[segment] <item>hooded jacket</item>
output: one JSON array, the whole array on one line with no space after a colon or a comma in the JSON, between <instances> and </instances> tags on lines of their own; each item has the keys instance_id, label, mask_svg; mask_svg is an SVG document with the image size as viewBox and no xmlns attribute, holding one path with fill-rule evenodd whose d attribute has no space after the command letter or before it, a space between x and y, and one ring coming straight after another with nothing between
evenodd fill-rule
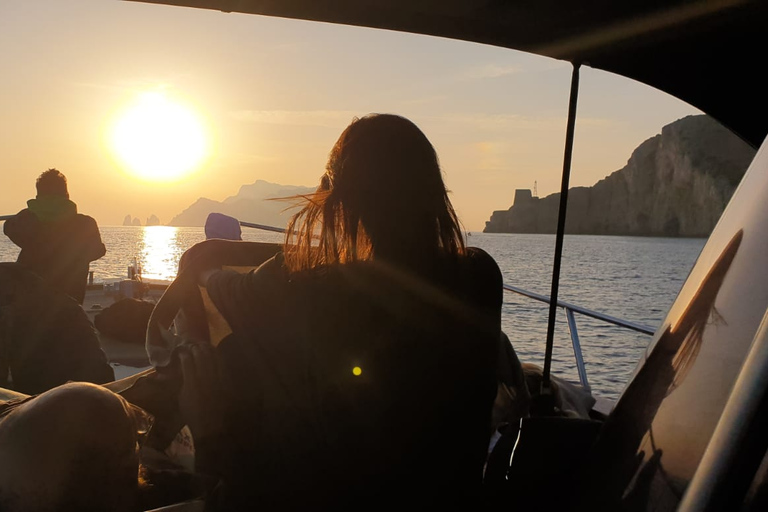
<instances>
[{"instance_id":1,"label":"hooded jacket","mask_svg":"<svg viewBox=\"0 0 768 512\"><path fill-rule=\"evenodd\" d=\"M4 232L21 250L17 262L42 277L53 288L68 294L82 304L84 297L90 262L102 257L106 252L95 220L91 217L77 213L77 205L63 196L39 196L28 201L28 207L4 223Z\"/></svg>"}]
</instances>

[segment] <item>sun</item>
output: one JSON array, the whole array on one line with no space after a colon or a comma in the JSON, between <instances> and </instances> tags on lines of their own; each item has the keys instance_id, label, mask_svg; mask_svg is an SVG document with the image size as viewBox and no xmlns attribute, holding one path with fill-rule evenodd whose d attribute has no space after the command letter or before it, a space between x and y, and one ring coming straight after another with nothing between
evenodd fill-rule
<instances>
[{"instance_id":1,"label":"sun","mask_svg":"<svg viewBox=\"0 0 768 512\"><path fill-rule=\"evenodd\" d=\"M186 176L197 168L203 162L208 152L207 135L202 122L191 108L168 98L163 92L148 92L142 94L123 111L119 114L111 132L111 147L121 163L133 174L140 178L150 181L176 181Z\"/></svg>"}]
</instances>

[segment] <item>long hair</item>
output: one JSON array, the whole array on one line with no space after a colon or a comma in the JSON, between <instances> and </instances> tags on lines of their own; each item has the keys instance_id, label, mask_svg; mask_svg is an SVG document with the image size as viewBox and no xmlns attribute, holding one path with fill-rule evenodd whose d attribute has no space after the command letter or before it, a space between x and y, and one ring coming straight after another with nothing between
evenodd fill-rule
<instances>
[{"instance_id":1,"label":"long hair","mask_svg":"<svg viewBox=\"0 0 768 512\"><path fill-rule=\"evenodd\" d=\"M465 250L460 223L448 197L436 152L422 131L412 122L402 117L390 114L371 114L359 119L355 118L340 136L331 151L325 172L316 191L300 197L304 207L289 220L284 250L286 264L290 270L301 270L329 264L380 258L406 266L415 266L441 254L457 256Z\"/></svg>"}]
</instances>

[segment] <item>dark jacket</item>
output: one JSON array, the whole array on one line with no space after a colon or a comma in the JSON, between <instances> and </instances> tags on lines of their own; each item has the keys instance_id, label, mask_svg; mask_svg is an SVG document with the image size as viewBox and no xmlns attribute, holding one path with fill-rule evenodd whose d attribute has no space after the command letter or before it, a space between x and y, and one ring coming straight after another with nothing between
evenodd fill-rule
<instances>
[{"instance_id":1,"label":"dark jacket","mask_svg":"<svg viewBox=\"0 0 768 512\"><path fill-rule=\"evenodd\" d=\"M0 387L7 387L26 394L37 394L70 381L83 381L99 384L114 381L114 372L101 348L94 328L83 308L72 298L51 289L40 277L25 269L19 263L1 262L0 267ZM6 381L10 369L11 382Z\"/></svg>"},{"instance_id":2,"label":"dark jacket","mask_svg":"<svg viewBox=\"0 0 768 512\"><path fill-rule=\"evenodd\" d=\"M478 249L470 249L465 258L440 260L416 273L373 261L330 266L289 275L281 269L279 255L249 274L221 271L208 280L208 294L234 332L217 347L225 370L235 390L227 434L211 444L220 463L214 470L225 482L213 506L229 511L262 504L271 510L390 510L404 506L412 510L470 509L478 505L483 466L490 435L491 410L495 395L502 294L502 276L492 257ZM203 457L206 439L195 445Z\"/></svg>"},{"instance_id":3,"label":"dark jacket","mask_svg":"<svg viewBox=\"0 0 768 512\"><path fill-rule=\"evenodd\" d=\"M106 251L95 220L91 217L77 213L76 204L66 198L54 196L44 196L28 201L28 207L4 223L4 232L21 250L17 262L40 276L54 289L66 293L82 304L84 297L90 262L102 257Z\"/></svg>"}]
</instances>

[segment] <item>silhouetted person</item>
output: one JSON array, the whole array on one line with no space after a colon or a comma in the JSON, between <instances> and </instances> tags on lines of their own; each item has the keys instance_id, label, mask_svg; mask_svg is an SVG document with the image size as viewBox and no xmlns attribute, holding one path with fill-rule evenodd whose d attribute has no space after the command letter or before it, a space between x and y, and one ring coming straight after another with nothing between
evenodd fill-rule
<instances>
[{"instance_id":1,"label":"silhouetted person","mask_svg":"<svg viewBox=\"0 0 768 512\"><path fill-rule=\"evenodd\" d=\"M220 213L212 212L207 217L205 225L205 231L206 239L217 239L242 240L241 230L239 222L236 218L226 215Z\"/></svg>"},{"instance_id":2,"label":"silhouetted person","mask_svg":"<svg viewBox=\"0 0 768 512\"><path fill-rule=\"evenodd\" d=\"M263 506L272 510L316 510L469 509L476 506L491 429L491 411L497 389L496 370L501 333L502 277L496 262L483 250L465 247L459 222L447 194L435 150L416 124L399 116L373 114L353 121L336 141L318 188L289 223L284 249L248 275L209 267L196 269L214 304L233 330L216 348L200 343L178 347L184 380L179 407L194 436L198 469L221 476L223 484L217 505L222 511ZM190 265L211 264L210 257L226 253L225 244L246 248L248 243L209 240L188 250Z\"/></svg>"},{"instance_id":3,"label":"silhouetted person","mask_svg":"<svg viewBox=\"0 0 768 512\"><path fill-rule=\"evenodd\" d=\"M0 386L29 394L39 393L70 381L83 381L101 384L114 380L114 371L101 347L93 326L83 308L65 294L47 286L41 277L13 262L1 262L0 267ZM11 380L6 381L10 371Z\"/></svg>"},{"instance_id":4,"label":"silhouetted person","mask_svg":"<svg viewBox=\"0 0 768 512\"><path fill-rule=\"evenodd\" d=\"M36 396L19 398L6 402L0 401L0 508L5 512L66 511L97 511L138 512L144 509L140 504L138 432L139 421L146 421L146 415L117 395L100 386L82 383L68 383Z\"/></svg>"},{"instance_id":5,"label":"silhouetted person","mask_svg":"<svg viewBox=\"0 0 768 512\"><path fill-rule=\"evenodd\" d=\"M21 250L17 262L40 276L53 288L69 295L83 304L90 262L102 257L106 252L95 219L78 213L76 204L69 199L66 177L56 169L49 169L41 174L36 181L37 197L27 202L28 207L4 223L4 232Z\"/></svg>"}]
</instances>

